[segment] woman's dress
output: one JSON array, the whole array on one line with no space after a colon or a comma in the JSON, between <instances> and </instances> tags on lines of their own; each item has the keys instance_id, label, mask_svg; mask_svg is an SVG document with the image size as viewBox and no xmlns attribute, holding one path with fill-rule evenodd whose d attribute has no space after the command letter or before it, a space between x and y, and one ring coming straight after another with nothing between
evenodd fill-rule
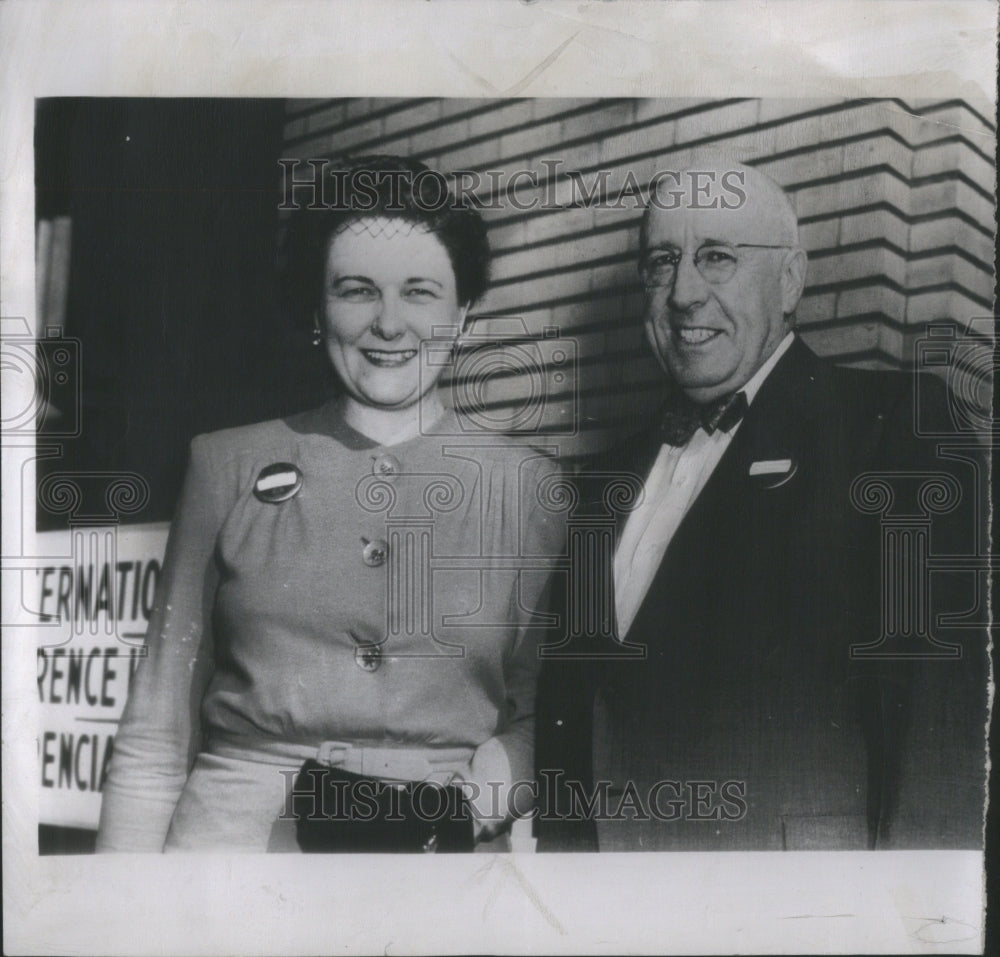
<instances>
[{"instance_id":1,"label":"woman's dress","mask_svg":"<svg viewBox=\"0 0 1000 957\"><path fill-rule=\"evenodd\" d=\"M564 548L564 521L544 505L544 484L557 476L550 457L537 447L504 436L465 432L451 411L427 433L390 447L380 446L344 424L335 402L305 414L197 437L169 540L160 589L147 634L147 650L123 716L104 793L97 850L296 850L288 796L296 770L323 746L346 770L393 778L448 780L453 775L499 794L521 780L519 800L530 803L537 650L546 633L536 612L554 560Z\"/></svg>"}]
</instances>

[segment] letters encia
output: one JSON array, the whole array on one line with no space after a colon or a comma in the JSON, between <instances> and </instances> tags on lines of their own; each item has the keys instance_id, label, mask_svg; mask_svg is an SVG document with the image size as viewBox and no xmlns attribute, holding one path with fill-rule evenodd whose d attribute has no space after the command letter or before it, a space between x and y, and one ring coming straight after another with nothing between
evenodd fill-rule
<instances>
[{"instance_id":1,"label":"letters encia","mask_svg":"<svg viewBox=\"0 0 1000 957\"><path fill-rule=\"evenodd\" d=\"M42 735L39 743L41 766L41 783L43 787L85 791L100 791L105 780L113 751L114 737L110 734L83 733L79 734L48 731Z\"/></svg>"},{"instance_id":2,"label":"letters encia","mask_svg":"<svg viewBox=\"0 0 1000 957\"><path fill-rule=\"evenodd\" d=\"M122 705L145 649L134 647L126 649L93 647L94 648L60 647L37 650L38 668L37 676L39 700L43 705L57 705L67 708L75 726L74 730L44 730L40 734L38 742L42 788L81 791L101 791L113 750L113 731L99 732L92 723L111 725L117 724L116 712ZM91 722L86 731L81 728L81 722Z\"/></svg>"}]
</instances>

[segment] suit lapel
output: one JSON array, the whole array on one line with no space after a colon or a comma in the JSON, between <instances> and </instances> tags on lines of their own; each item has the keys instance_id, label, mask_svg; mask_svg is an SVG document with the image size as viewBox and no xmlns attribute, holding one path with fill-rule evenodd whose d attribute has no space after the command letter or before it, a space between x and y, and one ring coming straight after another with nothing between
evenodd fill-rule
<instances>
[{"instance_id":1,"label":"suit lapel","mask_svg":"<svg viewBox=\"0 0 1000 957\"><path fill-rule=\"evenodd\" d=\"M788 482L801 482L804 477L799 470L809 467L825 392L824 371L810 350L796 338L762 385L734 437L701 492L686 513L670 543L635 620L630 637L663 594L666 582L689 567L688 558L693 549L742 547L740 543L728 540L706 542L705 535L726 535L738 513L757 482L777 481L776 473L766 473L763 479L749 476L752 463L776 463L789 460L794 471Z\"/></svg>"},{"instance_id":2,"label":"suit lapel","mask_svg":"<svg viewBox=\"0 0 1000 957\"><path fill-rule=\"evenodd\" d=\"M582 506L581 513L591 515L608 515L607 491L611 481L624 476L635 476L640 484L644 482L650 471L661 447L660 431L658 426L637 434L625 444L605 453L577 477ZM613 515L619 540L625 524L631 512L629 508L616 508Z\"/></svg>"}]
</instances>

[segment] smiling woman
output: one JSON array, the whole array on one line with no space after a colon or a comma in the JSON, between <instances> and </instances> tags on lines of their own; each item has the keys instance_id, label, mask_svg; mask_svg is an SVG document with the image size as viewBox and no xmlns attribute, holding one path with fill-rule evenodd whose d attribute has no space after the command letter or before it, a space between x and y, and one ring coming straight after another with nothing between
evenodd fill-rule
<instances>
[{"instance_id":1,"label":"smiling woman","mask_svg":"<svg viewBox=\"0 0 1000 957\"><path fill-rule=\"evenodd\" d=\"M120 729L102 807L98 850L416 850L505 849L511 819L529 809L532 767L534 695L542 630L534 610L542 601L552 561L562 552L563 524L542 505L538 485L555 468L542 452L502 434L471 431L440 399L437 384L472 303L484 291L490 254L480 215L458 204L421 164L394 157L372 157L346 171L336 207L300 211L289 225L285 271L291 298L309 318L343 386L343 394L312 412L196 438L147 636L147 657L138 671Z\"/></svg>"},{"instance_id":2,"label":"smiling woman","mask_svg":"<svg viewBox=\"0 0 1000 957\"><path fill-rule=\"evenodd\" d=\"M439 417L444 412L435 387L443 365L422 369L418 359L421 344L436 337L453 341L460 334L469 304L459 305L454 274L446 251L433 233L382 217L364 219L343 229L331 240L326 269L326 292L323 322L329 357L349 396L345 408L350 422L361 427L379 417L375 410L403 410L424 398L424 419Z\"/></svg>"},{"instance_id":3,"label":"smiling woman","mask_svg":"<svg viewBox=\"0 0 1000 957\"><path fill-rule=\"evenodd\" d=\"M348 422L367 434L392 440L410 433L418 420L426 425L444 411L435 388L445 365L425 360L452 347L462 330L469 307L487 287L490 251L481 214L463 205L449 193L444 177L413 160L389 156L365 157L331 177L334 202L319 209L298 208L289 225L285 247L285 283L290 312L313 321L315 343L326 342L326 351L346 393L343 411Z\"/></svg>"}]
</instances>

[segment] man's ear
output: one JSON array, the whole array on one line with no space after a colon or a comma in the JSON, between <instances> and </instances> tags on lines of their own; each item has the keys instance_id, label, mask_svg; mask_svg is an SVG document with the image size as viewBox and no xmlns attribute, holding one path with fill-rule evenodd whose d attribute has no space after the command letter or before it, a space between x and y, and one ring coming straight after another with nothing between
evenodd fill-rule
<instances>
[{"instance_id":1,"label":"man's ear","mask_svg":"<svg viewBox=\"0 0 1000 957\"><path fill-rule=\"evenodd\" d=\"M796 247L785 259L781 276L782 306L785 316L793 313L801 297L805 285L807 269L807 256L804 250Z\"/></svg>"}]
</instances>

